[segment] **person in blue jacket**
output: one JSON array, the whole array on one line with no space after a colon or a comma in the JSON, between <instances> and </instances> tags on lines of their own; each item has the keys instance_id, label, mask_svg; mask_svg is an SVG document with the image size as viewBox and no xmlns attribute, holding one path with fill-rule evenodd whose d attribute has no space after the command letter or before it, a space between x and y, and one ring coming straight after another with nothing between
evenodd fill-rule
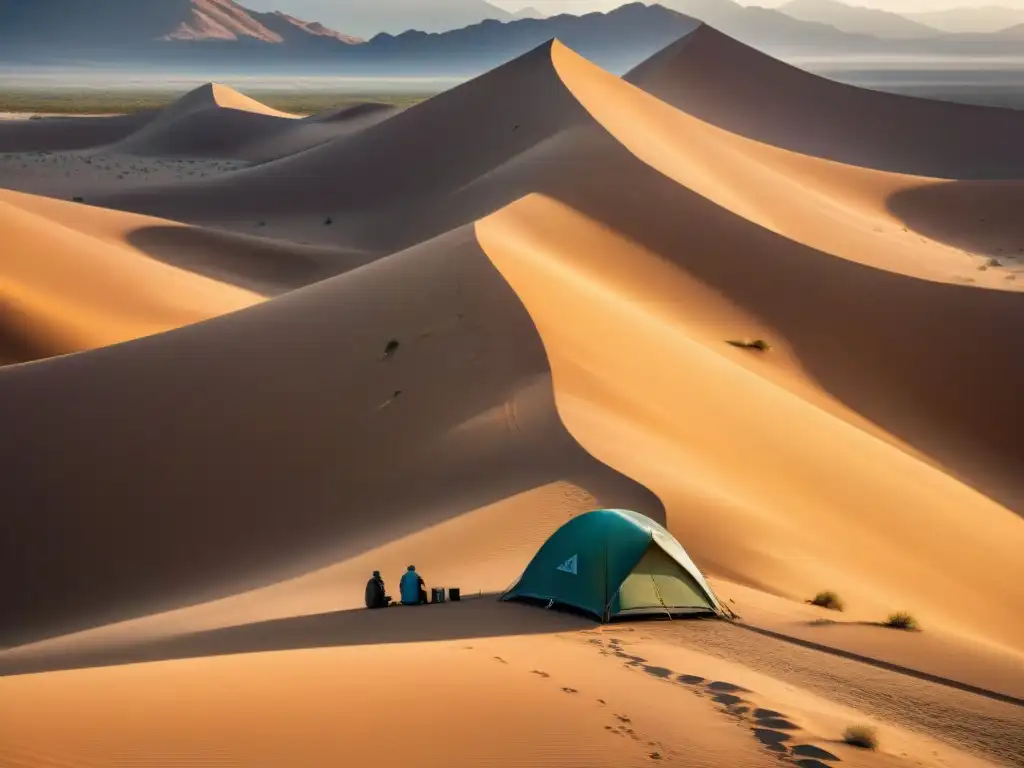
<instances>
[{"instance_id":1,"label":"person in blue jacket","mask_svg":"<svg viewBox=\"0 0 1024 768\"><path fill-rule=\"evenodd\" d=\"M400 587L401 601L403 605L419 605L427 603L427 597L423 579L416 571L414 565L409 565L406 572L402 576L400 582Z\"/></svg>"}]
</instances>

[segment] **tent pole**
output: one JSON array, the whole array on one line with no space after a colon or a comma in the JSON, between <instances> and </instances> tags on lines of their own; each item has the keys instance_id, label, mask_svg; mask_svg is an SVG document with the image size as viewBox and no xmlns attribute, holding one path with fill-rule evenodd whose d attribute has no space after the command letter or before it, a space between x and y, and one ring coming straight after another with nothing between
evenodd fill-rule
<instances>
[{"instance_id":1,"label":"tent pole","mask_svg":"<svg viewBox=\"0 0 1024 768\"><path fill-rule=\"evenodd\" d=\"M673 620L671 612L667 605L666 605L659 589L653 575L651 575L652 582L659 601L662 605L665 610L668 617L671 622Z\"/></svg>"}]
</instances>

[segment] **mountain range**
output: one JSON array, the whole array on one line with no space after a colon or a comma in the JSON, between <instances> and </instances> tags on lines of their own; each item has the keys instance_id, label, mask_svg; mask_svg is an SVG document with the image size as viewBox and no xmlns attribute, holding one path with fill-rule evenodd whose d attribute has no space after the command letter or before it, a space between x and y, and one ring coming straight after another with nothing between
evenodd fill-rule
<instances>
[{"instance_id":1,"label":"mountain range","mask_svg":"<svg viewBox=\"0 0 1024 768\"><path fill-rule=\"evenodd\" d=\"M524 18L542 18L542 14L531 7L512 13L483 0L343 0L250 0L251 8L272 10L286 3L288 12L301 17L316 19L328 26L368 39L379 33L398 34L411 30L430 32L442 32L476 24L484 20L509 21Z\"/></svg>"},{"instance_id":2,"label":"mountain range","mask_svg":"<svg viewBox=\"0 0 1024 768\"><path fill-rule=\"evenodd\" d=\"M776 55L805 54L1014 54L1024 36L1024 26L990 34L953 35L936 31L926 35L927 27L893 14L848 6L829 0L794 0L780 9L743 6L729 0L664 0L664 5L627 4L606 13L482 21L445 32L406 31L396 35L380 33L365 41L347 27L338 31L320 21L306 21L287 12L253 10L233 0L25 0L0 0L0 62L26 64L86 61L200 66L234 64L250 67L315 65L318 70L363 74L459 75L476 73L514 57L554 37L608 69L623 71L658 49L689 32L702 20L740 41ZM465 3L484 0L429 0L465 9ZM376 0L379 4L404 3L409 0Z\"/></svg>"},{"instance_id":3,"label":"mountain range","mask_svg":"<svg viewBox=\"0 0 1024 768\"><path fill-rule=\"evenodd\" d=\"M940 31L954 33L989 33L996 32L1024 24L1024 9L995 6L953 8L930 12L904 14L907 18L929 26Z\"/></svg>"},{"instance_id":4,"label":"mountain range","mask_svg":"<svg viewBox=\"0 0 1024 768\"><path fill-rule=\"evenodd\" d=\"M870 35L884 39L905 40L937 38L949 34L986 34L1002 32L1024 23L1024 9L1014 9L995 6L971 8L956 8L919 14L902 14L850 4L836 0L790 0L777 9L795 19L826 24L845 32Z\"/></svg>"},{"instance_id":5,"label":"mountain range","mask_svg":"<svg viewBox=\"0 0 1024 768\"><path fill-rule=\"evenodd\" d=\"M0 0L0 43L20 47L40 45L48 47L92 48L98 46L122 46L155 41L245 41L296 46L325 43L357 43L359 38L335 31L319 22L307 22L279 11L259 12L242 6L232 0L30 0Z\"/></svg>"}]
</instances>

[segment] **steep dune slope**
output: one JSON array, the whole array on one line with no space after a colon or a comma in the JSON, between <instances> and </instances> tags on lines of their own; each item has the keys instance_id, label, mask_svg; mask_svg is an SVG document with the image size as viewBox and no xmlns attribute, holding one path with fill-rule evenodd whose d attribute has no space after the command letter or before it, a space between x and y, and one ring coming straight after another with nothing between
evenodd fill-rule
<instances>
[{"instance_id":1,"label":"steep dune slope","mask_svg":"<svg viewBox=\"0 0 1024 768\"><path fill-rule=\"evenodd\" d=\"M465 231L241 312L129 344L0 371L0 405L9 453L0 489L7 507L1 569L9 579L0 596L5 617L4 642L135 615L279 580L344 559L465 512L510 499L504 510L525 525L537 519L536 501L515 496L552 483L598 489L603 502L634 505L660 517L660 504L646 492L593 460L567 436L554 411L543 348L518 300ZM449 553L451 562L479 562L484 529ZM490 589L509 581L527 553L505 540L519 554L482 582ZM554 506L563 515L584 510L594 501L584 493ZM15 585L14 575L30 568L39 578L30 593ZM402 344L392 358L383 354L392 337Z\"/></svg>"},{"instance_id":2,"label":"steep dune slope","mask_svg":"<svg viewBox=\"0 0 1024 768\"><path fill-rule=\"evenodd\" d=\"M795 238L816 239L814 210L804 212L802 232L792 214L780 235L752 204L778 185L770 175L760 187L730 174L729 155L739 147L698 141L699 126L558 47L552 59L566 86L614 137L660 175L622 168L614 177L629 195L617 194L612 184L592 184L553 200L527 198L478 225L482 242L532 312L552 361L559 406L568 426L589 451L655 490L667 505L670 521L717 571L799 595L823 579L882 611L906 602L937 622L1020 649L1021 624L1002 610L1007 591L1024 598L1011 575L1024 536L1019 517L944 473L950 469L1021 510L1022 493L1015 469L1024 461L1024 441L1007 420L1024 374L1019 343L992 334L1024 323L1024 300L1016 293L941 284L854 262L803 246ZM776 345L767 362L724 344L725 339L761 337ZM722 176L701 172L700 155ZM564 317L565 304L573 305L578 324ZM897 272L906 267L896 252L890 262ZM936 565L956 561L964 570Z\"/></svg>"},{"instance_id":3,"label":"steep dune slope","mask_svg":"<svg viewBox=\"0 0 1024 768\"><path fill-rule=\"evenodd\" d=\"M925 176L966 179L1024 178L1024 151L1018 138L1024 128L1024 111L956 104L883 93L829 81L772 58L705 25L632 70L625 79L687 113L735 133L795 151L866 167Z\"/></svg>"},{"instance_id":4,"label":"steep dune slope","mask_svg":"<svg viewBox=\"0 0 1024 768\"><path fill-rule=\"evenodd\" d=\"M393 232L397 223L378 214L383 210L432 198L469 184L574 124L586 120L586 115L550 68L550 45L544 45L504 66L409 109L356 136L235 174L231 179L127 191L99 197L100 204L187 220L212 217L247 220L256 217L320 216L327 205L345 215L335 220L335 231L343 231L350 220L353 233L378 227ZM395 250L424 238L403 238Z\"/></svg>"},{"instance_id":5,"label":"steep dune slope","mask_svg":"<svg viewBox=\"0 0 1024 768\"><path fill-rule=\"evenodd\" d=\"M208 156L244 159L245 147L249 142L259 142L288 130L297 117L270 108L226 86L212 83L194 89L161 111L158 117L112 146L111 151L148 156L180 155L201 157Z\"/></svg>"}]
</instances>

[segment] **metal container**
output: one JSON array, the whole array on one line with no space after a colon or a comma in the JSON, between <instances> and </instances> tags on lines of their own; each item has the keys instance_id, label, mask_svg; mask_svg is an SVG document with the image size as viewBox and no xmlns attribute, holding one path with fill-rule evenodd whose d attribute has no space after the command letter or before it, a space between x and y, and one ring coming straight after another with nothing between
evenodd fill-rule
<instances>
[{"instance_id":1,"label":"metal container","mask_svg":"<svg viewBox=\"0 0 1024 768\"><path fill-rule=\"evenodd\" d=\"M445 589L442 587L433 587L431 597L431 603L445 603Z\"/></svg>"}]
</instances>

